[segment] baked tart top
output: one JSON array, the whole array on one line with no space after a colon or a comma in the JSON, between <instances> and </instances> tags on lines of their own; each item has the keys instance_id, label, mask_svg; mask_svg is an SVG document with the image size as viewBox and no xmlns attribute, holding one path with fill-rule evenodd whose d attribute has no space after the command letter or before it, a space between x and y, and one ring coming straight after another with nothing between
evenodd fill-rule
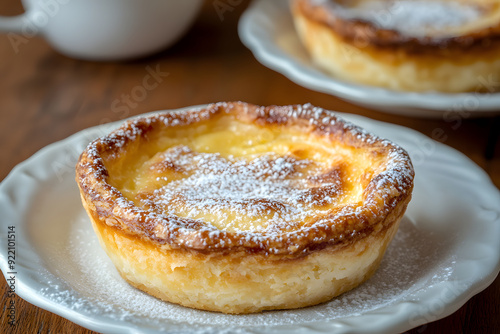
<instances>
[{"instance_id":1,"label":"baked tart top","mask_svg":"<svg viewBox=\"0 0 500 334\"><path fill-rule=\"evenodd\" d=\"M374 45L381 47L393 47L398 46L413 50L422 52L429 48L435 52L435 48L461 48L468 47L489 48L492 43L500 44L500 2L495 0L291 0L298 9L305 15L321 24L329 26L338 34L347 40L354 42L359 46Z\"/></svg>"},{"instance_id":2,"label":"baked tart top","mask_svg":"<svg viewBox=\"0 0 500 334\"><path fill-rule=\"evenodd\" d=\"M240 102L212 104L206 107L180 112L163 112L130 120L110 134L92 142L82 154L76 168L76 178L82 193L98 215L108 224L136 236L169 248L180 248L204 252L242 251L297 256L331 245L343 245L385 228L386 218L397 206L410 200L414 174L409 156L402 148L342 120L329 111L307 105L261 107Z\"/></svg>"}]
</instances>

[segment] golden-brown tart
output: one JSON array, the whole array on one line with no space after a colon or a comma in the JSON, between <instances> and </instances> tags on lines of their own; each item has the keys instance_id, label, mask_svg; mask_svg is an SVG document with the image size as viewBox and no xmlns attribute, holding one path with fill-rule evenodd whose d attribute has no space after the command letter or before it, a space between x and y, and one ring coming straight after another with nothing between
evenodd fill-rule
<instances>
[{"instance_id":1,"label":"golden-brown tart","mask_svg":"<svg viewBox=\"0 0 500 334\"><path fill-rule=\"evenodd\" d=\"M76 178L83 202L102 245L123 278L136 287L164 300L199 309L232 313L250 313L264 310L297 308L324 302L359 285L374 273L395 233L411 197L414 172L408 155L403 149L338 118L332 112L308 105L261 107L240 102L213 104L203 108L179 112L164 112L131 120L112 133L92 142L82 154L76 168Z\"/></svg>"},{"instance_id":2,"label":"golden-brown tart","mask_svg":"<svg viewBox=\"0 0 500 334\"><path fill-rule=\"evenodd\" d=\"M498 81L500 77L500 1L494 0L291 0L291 7L297 33L316 64L339 79L351 82L382 87L402 91L478 92L499 90Z\"/></svg>"}]
</instances>

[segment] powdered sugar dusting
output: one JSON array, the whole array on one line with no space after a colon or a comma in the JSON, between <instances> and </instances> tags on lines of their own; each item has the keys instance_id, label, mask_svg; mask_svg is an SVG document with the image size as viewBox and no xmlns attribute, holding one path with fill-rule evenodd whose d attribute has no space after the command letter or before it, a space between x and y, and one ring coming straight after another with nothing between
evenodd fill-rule
<instances>
[{"instance_id":1,"label":"powdered sugar dusting","mask_svg":"<svg viewBox=\"0 0 500 334\"><path fill-rule=\"evenodd\" d=\"M321 205L333 204L342 192L342 179L331 177L324 181L314 177L321 169L311 161L297 159L291 156L280 156L272 153L245 158L224 157L217 153L200 153L192 151L186 146L177 146L162 153L160 162L150 167L150 169L173 169L184 177L169 182L168 177L157 177L168 183L164 186L151 192L140 194L139 205L163 214L177 215L193 219L201 219L206 222L214 224L219 228L232 231L251 230L256 232L278 226L282 230L296 228L298 223L322 212ZM314 186L313 190L322 191L322 196L315 196L315 192L310 189Z\"/></svg>"},{"instance_id":2,"label":"powdered sugar dusting","mask_svg":"<svg viewBox=\"0 0 500 334\"><path fill-rule=\"evenodd\" d=\"M455 1L410 0L379 0L363 1L354 7L349 7L341 5L336 1L326 0L315 0L314 3L319 4L328 4L336 13L345 18L363 20L375 23L379 27L385 29L395 30L411 36L419 36L433 33L460 26L471 22L477 19L481 16L481 10L476 6Z\"/></svg>"}]
</instances>

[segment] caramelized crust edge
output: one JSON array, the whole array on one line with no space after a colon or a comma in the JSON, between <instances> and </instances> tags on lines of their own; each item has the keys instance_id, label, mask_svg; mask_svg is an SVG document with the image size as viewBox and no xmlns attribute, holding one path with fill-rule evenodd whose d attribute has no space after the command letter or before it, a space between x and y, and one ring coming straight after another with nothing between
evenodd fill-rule
<instances>
[{"instance_id":1,"label":"caramelized crust edge","mask_svg":"<svg viewBox=\"0 0 500 334\"><path fill-rule=\"evenodd\" d=\"M309 20L327 27L334 33L350 44L357 47L371 47L383 50L395 51L400 50L412 54L453 55L457 52L477 52L488 51L494 48L500 48L500 23L457 36L438 37L432 36L415 37L393 30L378 28L375 23L363 20L344 18L333 11L320 5L316 5L310 0L290 0L292 9L298 15L304 16ZM496 4L494 9L500 11L500 4Z\"/></svg>"},{"instance_id":2,"label":"caramelized crust edge","mask_svg":"<svg viewBox=\"0 0 500 334\"><path fill-rule=\"evenodd\" d=\"M410 199L413 186L414 171L408 154L399 146L366 132L360 128L342 120L329 111L308 105L262 107L241 102L212 104L200 109L193 109L181 113L163 112L130 120L110 134L93 141L81 155L76 167L76 178L85 207L94 222L107 225L128 236L155 244L165 249L182 249L203 253L218 253L223 254L242 251L249 253L264 254L270 258L297 258L325 248L344 247L368 236L390 228L386 223L394 220L385 219L392 212L400 212L401 218ZM238 115L238 119L266 126L294 127L331 142L339 141L358 150L375 150L385 158L385 169L371 179L364 191L362 206L347 206L333 210L325 217L297 231L261 232L232 232L210 229L204 224L195 220L178 217L168 217L139 208L108 182L109 173L105 166L106 160L127 152L127 148L136 141L148 141L151 133L165 127L193 124L202 120L207 120L222 113Z\"/></svg>"}]
</instances>

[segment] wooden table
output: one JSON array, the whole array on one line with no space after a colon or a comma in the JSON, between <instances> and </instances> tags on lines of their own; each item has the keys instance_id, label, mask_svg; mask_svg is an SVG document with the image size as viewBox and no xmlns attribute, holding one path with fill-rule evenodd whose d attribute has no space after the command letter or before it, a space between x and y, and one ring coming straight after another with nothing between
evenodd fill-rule
<instances>
[{"instance_id":1,"label":"wooden table","mask_svg":"<svg viewBox=\"0 0 500 334\"><path fill-rule=\"evenodd\" d=\"M489 174L496 186L500 188L500 147L494 148L492 138L498 135L498 118L471 119L466 117L456 120L434 120L410 118L382 113L356 106L331 96L309 90L295 84L283 76L265 67L256 61L249 50L243 46L238 37L236 27L239 16L250 1L233 1L221 20L214 5L231 2L224 1L207 1L194 27L177 45L157 55L136 61L107 63L78 61L55 53L42 38L32 38L15 53L5 34L0 36L0 158L0 180L4 179L12 168L43 147L88 127L154 110L175 108L218 101L240 100L263 105L280 104L310 103L330 109L367 116L379 120L402 125L432 136L434 129L443 129L446 143L467 155ZM455 313L445 318L414 329L408 333L500 333L500 277L492 285L474 297ZM0 304L3 308L0 326L0 333L92 333L78 325L15 297L17 325L9 326L6 306L10 300L7 296L7 286L2 275L1 282L2 290ZM124 98L130 95L148 73L149 67L169 74L162 77L156 88L128 102ZM0 6L1 15L13 15L23 12L18 0L3 0ZM121 105L127 108L115 108Z\"/></svg>"}]
</instances>

